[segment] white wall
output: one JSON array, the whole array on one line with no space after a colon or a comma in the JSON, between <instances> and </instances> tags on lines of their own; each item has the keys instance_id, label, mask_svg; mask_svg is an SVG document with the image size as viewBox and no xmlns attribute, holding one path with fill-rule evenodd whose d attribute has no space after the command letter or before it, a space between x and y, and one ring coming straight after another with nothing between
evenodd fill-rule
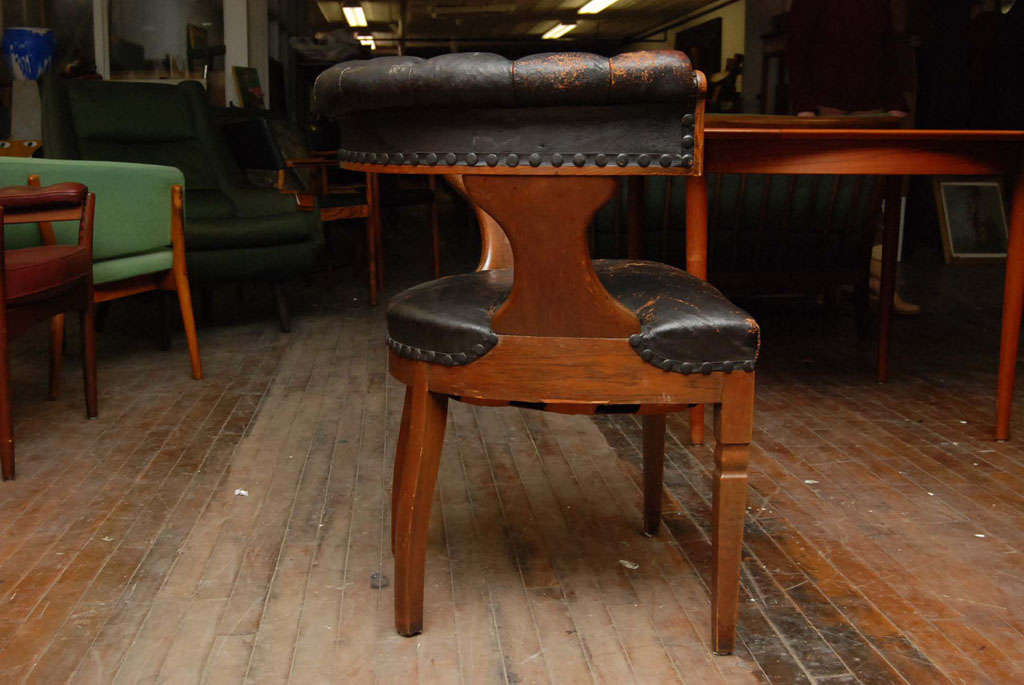
<instances>
[{"instance_id":1,"label":"white wall","mask_svg":"<svg viewBox=\"0 0 1024 685\"><path fill-rule=\"evenodd\" d=\"M268 5L267 0L248 0L248 65L257 69L263 93L263 101L264 107L269 107L269 59L270 39L268 21Z\"/></svg>"}]
</instances>

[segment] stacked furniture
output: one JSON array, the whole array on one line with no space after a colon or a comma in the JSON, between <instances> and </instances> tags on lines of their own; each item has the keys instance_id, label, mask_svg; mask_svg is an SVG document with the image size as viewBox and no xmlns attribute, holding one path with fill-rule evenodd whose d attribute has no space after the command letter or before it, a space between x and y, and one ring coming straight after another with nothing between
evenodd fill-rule
<instances>
[{"instance_id":1,"label":"stacked furniture","mask_svg":"<svg viewBox=\"0 0 1024 685\"><path fill-rule=\"evenodd\" d=\"M700 402L716 406L713 494L712 646L716 653L729 653L734 647L749 446L753 420L754 368L759 346L759 326L703 280L661 263L619 260L591 261L586 233L595 214L614 194L621 176L701 174L705 79L681 52L657 51L622 54L610 59L585 53L543 54L510 61L495 54L467 53L432 58L396 57L341 63L323 73L316 82L315 105L319 114L338 118L342 129L340 158L347 169L379 173L447 174L476 206L485 237L480 270L423 283L393 297L388 310L389 370L407 386L396 453L392 495L392 545L395 556L395 615L397 632L412 636L423 629L424 570L430 512L450 400L568 413L637 413L644 416L644 532L655 535L660 522L666 415Z\"/></svg>"},{"instance_id":2,"label":"stacked furniture","mask_svg":"<svg viewBox=\"0 0 1024 685\"><path fill-rule=\"evenodd\" d=\"M45 154L50 158L144 163L175 167L185 175L184 232L189 276L198 285L235 281L259 281L271 283L279 300L282 330L288 330L288 317L281 290L282 282L311 272L322 238L318 212L301 212L291 197L249 185L215 126L202 85L190 80L175 85L79 80L49 79L42 82Z\"/></svg>"}]
</instances>

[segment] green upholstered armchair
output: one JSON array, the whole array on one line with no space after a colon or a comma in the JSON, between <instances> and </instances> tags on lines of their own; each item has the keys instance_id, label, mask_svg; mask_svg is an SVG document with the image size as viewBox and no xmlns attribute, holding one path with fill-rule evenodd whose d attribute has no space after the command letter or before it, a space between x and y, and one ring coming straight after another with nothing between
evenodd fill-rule
<instances>
[{"instance_id":1,"label":"green upholstered armchair","mask_svg":"<svg viewBox=\"0 0 1024 685\"><path fill-rule=\"evenodd\" d=\"M49 158L99 160L155 164L176 167L183 173L185 182L184 232L190 278L197 283L254 280L273 283L280 307L282 330L287 330L287 312L281 295L280 282L310 272L322 240L319 212L300 212L292 197L248 185L214 123L203 88L198 82L188 81L175 85L123 82L69 80L50 78L42 83L44 155Z\"/></svg>"},{"instance_id":2,"label":"green upholstered armchair","mask_svg":"<svg viewBox=\"0 0 1024 685\"><path fill-rule=\"evenodd\" d=\"M177 293L189 349L193 378L200 379L202 374L185 260L185 247L182 226L182 173L173 167L124 163L0 157L0 186L22 185L31 182L47 185L71 181L83 183L96 195L93 246L93 274L96 303L151 290L173 291ZM38 233L30 231L9 232L5 234L5 245L10 248L30 247L54 240L60 244L75 244L78 228L74 222L64 222L42 227Z\"/></svg>"}]
</instances>

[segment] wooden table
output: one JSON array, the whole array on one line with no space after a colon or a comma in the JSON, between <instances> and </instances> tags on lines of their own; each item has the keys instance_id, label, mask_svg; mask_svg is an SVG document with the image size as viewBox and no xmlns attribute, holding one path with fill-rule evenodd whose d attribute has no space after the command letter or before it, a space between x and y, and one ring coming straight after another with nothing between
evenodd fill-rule
<instances>
[{"instance_id":1,"label":"wooden table","mask_svg":"<svg viewBox=\"0 0 1024 685\"><path fill-rule=\"evenodd\" d=\"M997 396L996 440L1008 440L1014 379L1024 298L1024 174L1020 173L1024 131L989 131L878 129L705 128L704 176L687 177L686 218L687 271L704 279L707 275L707 173L886 175L886 207L883 236L883 265L879 297L879 334L877 354L878 381L885 381L888 374L888 350L896 272L896 258L899 224L899 181L903 175L992 175L1015 174L1006 269ZM695 438L702 437L694 419Z\"/></svg>"}]
</instances>

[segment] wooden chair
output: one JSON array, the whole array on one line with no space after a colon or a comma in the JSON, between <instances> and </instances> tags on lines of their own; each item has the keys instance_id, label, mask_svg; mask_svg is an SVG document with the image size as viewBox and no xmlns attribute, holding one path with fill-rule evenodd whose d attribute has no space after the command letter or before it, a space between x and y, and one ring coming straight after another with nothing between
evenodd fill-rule
<instances>
[{"instance_id":1,"label":"wooden chair","mask_svg":"<svg viewBox=\"0 0 1024 685\"><path fill-rule=\"evenodd\" d=\"M450 399L486 406L506 405L573 414L636 412L644 417L644 532L653 536L659 528L666 415L702 402L716 406L713 522L712 643L715 653L732 652L737 609L748 450L752 427L755 364L759 343L758 325L704 281L661 263L619 260L590 261L587 238L589 222L618 186L618 176L701 173L705 79L681 52L626 53L610 59L581 53L538 55L511 62L493 54L444 55L426 61L407 57L398 70L391 59L340 64L320 77L314 98L320 113L341 118L343 165L362 172L447 174L476 206L483 232L484 253L478 271L426 282L392 297L387 314L390 373L407 386L396 452L392 497L392 544L395 557L395 619L398 633L412 636L423 629L424 571L428 523Z\"/></svg>"},{"instance_id":2,"label":"wooden chair","mask_svg":"<svg viewBox=\"0 0 1024 685\"><path fill-rule=\"evenodd\" d=\"M74 310L79 312L82 329L82 354L87 417L97 416L97 401L92 263L93 222L95 198L84 185L76 183L60 183L43 188L22 186L0 189L0 215L5 234L9 225L30 223L40 225L55 221L77 221L79 225L77 245L53 245L7 250L0 239L0 294L5 306L0 309L0 462L4 481L15 477L14 445L12 427L8 340L40 321ZM51 336L51 397L56 391L56 380L52 360L56 358L60 342Z\"/></svg>"},{"instance_id":3,"label":"wooden chair","mask_svg":"<svg viewBox=\"0 0 1024 685\"><path fill-rule=\"evenodd\" d=\"M429 204L433 262L435 279L441 276L438 189L435 176L427 176L427 189L396 190L386 193L381 192L379 174L365 173L365 184L333 184L329 182L328 171L337 167L337 158L333 155L327 156L322 153L314 153L310 158L285 160L286 168L279 170L278 187L283 192L293 193L300 208L311 211L319 205L322 222L361 218L366 218L368 274L371 305L376 305L379 291L383 289L384 263L382 209L411 205ZM300 190L289 188L286 174L289 169L307 171L305 188Z\"/></svg>"},{"instance_id":4,"label":"wooden chair","mask_svg":"<svg viewBox=\"0 0 1024 685\"><path fill-rule=\"evenodd\" d=\"M176 167L76 160L30 159L0 159L0 185L29 184L34 186L73 181L82 183L100 197L93 248L93 298L97 306L138 294L157 291L161 313L161 347L170 350L171 294L177 299L189 354L191 375L196 379L202 379L202 368L185 257L183 175ZM73 226L40 222L38 236L26 234L8 236L8 247L70 244L76 240ZM60 345L54 345L52 395L56 394L61 362ZM63 318L58 315L53 323L52 333L56 341L62 337Z\"/></svg>"}]
</instances>

